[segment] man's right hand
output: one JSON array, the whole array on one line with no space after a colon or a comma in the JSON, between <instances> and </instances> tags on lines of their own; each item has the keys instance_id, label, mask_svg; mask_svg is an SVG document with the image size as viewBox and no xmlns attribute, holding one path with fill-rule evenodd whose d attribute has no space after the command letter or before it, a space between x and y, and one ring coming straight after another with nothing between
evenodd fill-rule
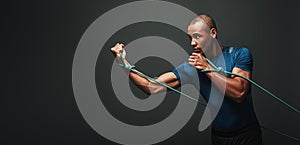
<instances>
[{"instance_id":1,"label":"man's right hand","mask_svg":"<svg viewBox=\"0 0 300 145\"><path fill-rule=\"evenodd\" d=\"M140 88L145 92L149 94L153 93L157 93L166 90L166 87L163 86L159 84L152 82L148 79L132 71L129 71L129 76L132 81ZM179 87L179 82L177 79L176 75L172 72L168 72L161 75L157 78L157 81L164 83L169 86L175 88ZM125 47L124 44L120 43L117 43L113 48L112 46L111 50L115 55L117 57L117 61L119 61L119 63L125 63L125 65L127 65L131 66L126 59L126 53L124 47ZM120 52L122 52L122 56L124 59L124 61L122 61L120 56ZM127 73L128 71L128 69L124 69L122 70L126 70Z\"/></svg>"},{"instance_id":2,"label":"man's right hand","mask_svg":"<svg viewBox=\"0 0 300 145\"><path fill-rule=\"evenodd\" d=\"M122 56L125 60L126 56L126 54L125 50L124 46L125 48L124 44L120 43L118 43L113 47L112 46L111 50L115 55L116 57L120 59L121 57L120 56L120 52L122 52Z\"/></svg>"}]
</instances>

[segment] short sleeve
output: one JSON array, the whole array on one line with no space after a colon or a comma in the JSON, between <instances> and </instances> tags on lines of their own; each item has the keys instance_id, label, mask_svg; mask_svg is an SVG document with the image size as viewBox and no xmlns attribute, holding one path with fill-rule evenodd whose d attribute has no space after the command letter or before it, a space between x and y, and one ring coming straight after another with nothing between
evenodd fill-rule
<instances>
[{"instance_id":1,"label":"short sleeve","mask_svg":"<svg viewBox=\"0 0 300 145\"><path fill-rule=\"evenodd\" d=\"M235 58L235 66L233 67L236 67L248 72L252 72L253 66L253 60L251 52L250 53L249 49L245 48L239 48L236 53Z\"/></svg>"},{"instance_id":2,"label":"short sleeve","mask_svg":"<svg viewBox=\"0 0 300 145\"><path fill-rule=\"evenodd\" d=\"M188 64L189 63L185 62L184 63L178 66L172 71L176 76L180 83L180 85L189 84L197 84L198 80L199 79L195 79L198 78L198 74L196 69Z\"/></svg>"}]
</instances>

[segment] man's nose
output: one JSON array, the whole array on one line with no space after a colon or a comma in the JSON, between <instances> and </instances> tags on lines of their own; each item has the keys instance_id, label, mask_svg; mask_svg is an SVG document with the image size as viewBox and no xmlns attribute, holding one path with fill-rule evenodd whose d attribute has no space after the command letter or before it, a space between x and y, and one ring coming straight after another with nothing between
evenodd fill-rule
<instances>
[{"instance_id":1,"label":"man's nose","mask_svg":"<svg viewBox=\"0 0 300 145\"><path fill-rule=\"evenodd\" d=\"M195 41L192 40L190 44L192 46L196 46L197 45Z\"/></svg>"}]
</instances>

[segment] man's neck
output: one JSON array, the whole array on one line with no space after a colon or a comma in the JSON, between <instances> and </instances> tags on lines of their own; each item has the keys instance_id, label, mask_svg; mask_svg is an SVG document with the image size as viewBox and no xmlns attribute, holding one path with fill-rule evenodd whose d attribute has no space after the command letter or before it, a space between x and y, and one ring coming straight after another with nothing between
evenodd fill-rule
<instances>
[{"instance_id":1,"label":"man's neck","mask_svg":"<svg viewBox=\"0 0 300 145\"><path fill-rule=\"evenodd\" d=\"M216 57L221 53L222 53L223 46L218 43L213 43L213 45L211 51L208 53L206 53L206 57L211 58L215 58Z\"/></svg>"}]
</instances>

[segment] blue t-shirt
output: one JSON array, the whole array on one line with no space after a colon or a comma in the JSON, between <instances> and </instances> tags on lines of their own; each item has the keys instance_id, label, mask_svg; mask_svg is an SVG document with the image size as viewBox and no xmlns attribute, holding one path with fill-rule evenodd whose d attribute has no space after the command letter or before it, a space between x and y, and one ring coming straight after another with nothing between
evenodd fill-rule
<instances>
[{"instance_id":1,"label":"blue t-shirt","mask_svg":"<svg viewBox=\"0 0 300 145\"><path fill-rule=\"evenodd\" d=\"M225 96L221 107L216 117L212 123L212 129L222 132L231 132L236 131L253 123L258 122L254 111L251 92L251 86L246 95L241 103L238 103L229 98ZM245 71L252 72L253 62L251 52L247 48L227 47L223 47L222 51L222 55L219 55L211 60L216 66L220 66L227 71L232 72L233 68L236 67L241 69ZM195 86L200 92L200 93L204 98L208 102L211 90L211 80L207 77L205 73L203 73L198 70L195 71L194 67L188 64L188 62L184 62L184 63L175 68L173 72L177 77L181 85L187 84L191 84ZM196 80L197 76L200 80ZM225 76L230 77L230 74Z\"/></svg>"}]
</instances>

